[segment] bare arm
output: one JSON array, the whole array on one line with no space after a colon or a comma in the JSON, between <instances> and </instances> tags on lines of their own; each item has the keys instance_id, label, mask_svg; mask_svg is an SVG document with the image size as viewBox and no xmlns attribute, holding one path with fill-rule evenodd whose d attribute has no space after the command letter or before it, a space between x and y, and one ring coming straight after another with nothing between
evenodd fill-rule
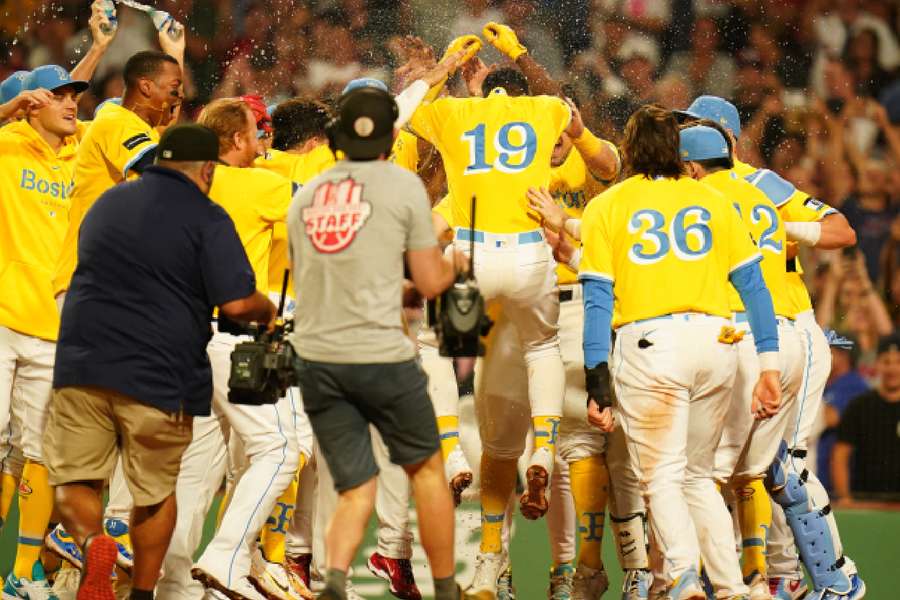
<instances>
[{"instance_id":1,"label":"bare arm","mask_svg":"<svg viewBox=\"0 0 900 600\"><path fill-rule=\"evenodd\" d=\"M838 249L852 246L856 244L857 240L856 232L852 228L844 215L839 213L831 213L818 222L821 224L821 233L815 247L824 250Z\"/></svg>"},{"instance_id":2,"label":"bare arm","mask_svg":"<svg viewBox=\"0 0 900 600\"><path fill-rule=\"evenodd\" d=\"M835 443L832 454L832 481L837 498L849 499L851 495L850 476L849 462L853 451L853 447L845 442L839 441Z\"/></svg>"},{"instance_id":3,"label":"bare arm","mask_svg":"<svg viewBox=\"0 0 900 600\"><path fill-rule=\"evenodd\" d=\"M256 290L254 293L244 298L224 303L219 308L221 313L230 320L242 323L254 322L265 323L271 327L274 323L276 315L276 307L265 295Z\"/></svg>"},{"instance_id":4,"label":"bare arm","mask_svg":"<svg viewBox=\"0 0 900 600\"><path fill-rule=\"evenodd\" d=\"M862 293L864 296L864 301L877 332L881 336L892 334L894 328L890 316L884 303L881 297L876 291L868 274L864 256L861 252L857 252L853 268L856 272L862 286Z\"/></svg>"},{"instance_id":5,"label":"bare arm","mask_svg":"<svg viewBox=\"0 0 900 600\"><path fill-rule=\"evenodd\" d=\"M35 90L22 92L14 98L0 106L0 123L12 118L19 110L25 110L29 109L36 110L50 103L53 99L53 94L45 89L39 89Z\"/></svg>"},{"instance_id":6,"label":"bare arm","mask_svg":"<svg viewBox=\"0 0 900 600\"><path fill-rule=\"evenodd\" d=\"M518 57L515 62L526 78L530 88L531 93L535 95L550 95L557 96L562 94L561 87L557 81L552 78L545 68L532 57L528 52Z\"/></svg>"},{"instance_id":7,"label":"bare arm","mask_svg":"<svg viewBox=\"0 0 900 600\"><path fill-rule=\"evenodd\" d=\"M597 137L588 129L584 125L580 111L571 100L566 99L572 111L572 120L567 131L571 136L574 145L592 174L602 181L612 181L619 175L620 161L618 153L612 145Z\"/></svg>"},{"instance_id":8,"label":"bare arm","mask_svg":"<svg viewBox=\"0 0 900 600\"><path fill-rule=\"evenodd\" d=\"M838 291L843 275L843 270L840 257L834 257L829 266L821 294L819 296L815 312L817 322L822 327L830 327L835 315L835 310Z\"/></svg>"},{"instance_id":9,"label":"bare arm","mask_svg":"<svg viewBox=\"0 0 900 600\"><path fill-rule=\"evenodd\" d=\"M453 263L453 259L443 256L438 245L430 248L415 250L407 250L406 255L407 264L414 284L419 292L428 299L432 299L440 294L453 284L457 270ZM457 251L457 265L462 266L467 264L467 260Z\"/></svg>"}]
</instances>

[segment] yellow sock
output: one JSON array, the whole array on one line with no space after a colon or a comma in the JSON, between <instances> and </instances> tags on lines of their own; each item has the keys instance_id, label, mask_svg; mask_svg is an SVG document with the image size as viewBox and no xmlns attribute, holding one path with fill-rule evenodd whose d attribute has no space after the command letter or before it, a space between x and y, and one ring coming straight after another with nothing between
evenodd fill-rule
<instances>
[{"instance_id":1,"label":"yellow sock","mask_svg":"<svg viewBox=\"0 0 900 600\"><path fill-rule=\"evenodd\" d=\"M216 517L216 531L221 525L222 519L230 501L231 488L226 484L217 512Z\"/></svg>"},{"instance_id":2,"label":"yellow sock","mask_svg":"<svg viewBox=\"0 0 900 600\"><path fill-rule=\"evenodd\" d=\"M517 459L498 459L482 453L481 466L481 489L482 529L480 550L484 553L498 553L502 551L502 529L508 502L514 489L517 475Z\"/></svg>"},{"instance_id":3,"label":"yellow sock","mask_svg":"<svg viewBox=\"0 0 900 600\"><path fill-rule=\"evenodd\" d=\"M437 423L443 460L446 462L449 455L459 444L459 419L458 415L450 415L446 416L441 416L437 417Z\"/></svg>"},{"instance_id":4,"label":"yellow sock","mask_svg":"<svg viewBox=\"0 0 900 600\"><path fill-rule=\"evenodd\" d=\"M767 535L772 523L772 512L770 499L764 486L762 479L755 479L735 488L736 506L742 539L742 571L745 578L757 571L764 579L767 575L766 562Z\"/></svg>"},{"instance_id":5,"label":"yellow sock","mask_svg":"<svg viewBox=\"0 0 900 600\"><path fill-rule=\"evenodd\" d=\"M24 466L19 487L19 525L16 557L13 571L16 577L32 579L32 569L40 556L45 531L49 523L53 507L53 492L48 481L48 471L44 465L28 460Z\"/></svg>"},{"instance_id":6,"label":"yellow sock","mask_svg":"<svg viewBox=\"0 0 900 600\"><path fill-rule=\"evenodd\" d=\"M285 559L285 546L287 529L290 525L293 516L299 489L299 476L307 461L306 456L301 453L298 468L290 484L279 497L260 534L260 544L263 555L267 560L274 563L283 564Z\"/></svg>"},{"instance_id":7,"label":"yellow sock","mask_svg":"<svg viewBox=\"0 0 900 600\"><path fill-rule=\"evenodd\" d=\"M543 448L548 448L552 454L555 454L557 436L560 421L560 417L556 416L534 416L532 419L534 431L534 450L537 451Z\"/></svg>"},{"instance_id":8,"label":"yellow sock","mask_svg":"<svg viewBox=\"0 0 900 600\"><path fill-rule=\"evenodd\" d=\"M570 483L577 517L579 544L578 562L597 570L603 568L602 555L602 541L605 518L605 511L609 490L609 474L603 455L589 457L569 464Z\"/></svg>"},{"instance_id":9,"label":"yellow sock","mask_svg":"<svg viewBox=\"0 0 900 600\"><path fill-rule=\"evenodd\" d=\"M8 516L19 482L14 475L7 473L2 473L0 476L0 531L7 520Z\"/></svg>"}]
</instances>

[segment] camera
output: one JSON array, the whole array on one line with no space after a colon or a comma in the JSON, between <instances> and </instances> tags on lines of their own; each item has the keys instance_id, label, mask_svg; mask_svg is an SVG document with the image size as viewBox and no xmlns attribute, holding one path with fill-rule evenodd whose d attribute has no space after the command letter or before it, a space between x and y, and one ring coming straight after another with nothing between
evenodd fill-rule
<instances>
[{"instance_id":1,"label":"camera","mask_svg":"<svg viewBox=\"0 0 900 600\"><path fill-rule=\"evenodd\" d=\"M297 385L294 367L295 355L293 348L286 336L292 331L293 321L280 322L272 333L261 327L252 326L242 331L253 336L253 341L240 342L231 353L231 368L228 384L229 388L228 401L235 404L252 405L274 404L285 395L288 388Z\"/></svg>"}]
</instances>

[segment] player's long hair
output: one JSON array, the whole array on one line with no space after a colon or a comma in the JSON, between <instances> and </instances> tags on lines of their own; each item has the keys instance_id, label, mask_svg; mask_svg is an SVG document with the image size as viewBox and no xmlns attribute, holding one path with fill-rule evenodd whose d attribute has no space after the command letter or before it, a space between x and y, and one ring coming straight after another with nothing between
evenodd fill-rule
<instances>
[{"instance_id":1,"label":"player's long hair","mask_svg":"<svg viewBox=\"0 0 900 600\"><path fill-rule=\"evenodd\" d=\"M643 175L648 178L663 177L677 178L685 175L685 169L679 154L679 126L672 112L658 105L648 104L637 109L626 123L621 147L624 177Z\"/></svg>"}]
</instances>

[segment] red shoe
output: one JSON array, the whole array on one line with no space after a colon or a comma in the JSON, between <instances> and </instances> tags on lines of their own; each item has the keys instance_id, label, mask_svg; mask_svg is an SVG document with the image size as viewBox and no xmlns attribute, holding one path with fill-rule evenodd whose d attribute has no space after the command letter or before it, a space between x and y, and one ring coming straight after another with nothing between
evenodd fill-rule
<instances>
[{"instance_id":1,"label":"red shoe","mask_svg":"<svg viewBox=\"0 0 900 600\"><path fill-rule=\"evenodd\" d=\"M390 586L390 592L396 597L405 600L421 600L422 596L416 585L410 560L406 559L396 559L385 557L375 551L368 559L367 566L374 575L389 582Z\"/></svg>"},{"instance_id":2,"label":"red shoe","mask_svg":"<svg viewBox=\"0 0 900 600\"><path fill-rule=\"evenodd\" d=\"M86 547L84 565L80 584L75 600L116 600L110 576L115 566L118 553L115 540L107 535L96 535L87 540Z\"/></svg>"},{"instance_id":3,"label":"red shoe","mask_svg":"<svg viewBox=\"0 0 900 600\"><path fill-rule=\"evenodd\" d=\"M308 588L310 585L310 573L312 554L307 553L294 556L285 556L285 567L299 577Z\"/></svg>"}]
</instances>

